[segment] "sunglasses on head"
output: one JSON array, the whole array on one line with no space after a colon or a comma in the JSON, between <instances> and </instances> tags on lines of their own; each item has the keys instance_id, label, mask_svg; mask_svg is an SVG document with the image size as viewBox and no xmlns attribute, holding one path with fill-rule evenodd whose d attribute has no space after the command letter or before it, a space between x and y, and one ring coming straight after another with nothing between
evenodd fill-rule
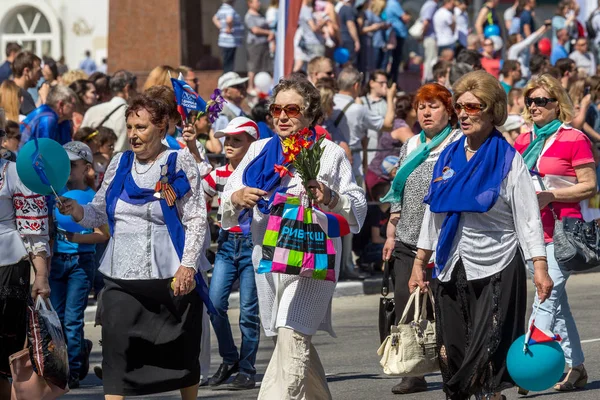
<instances>
[{"instance_id":1,"label":"sunglasses on head","mask_svg":"<svg viewBox=\"0 0 600 400\"><path fill-rule=\"evenodd\" d=\"M531 107L532 104L534 104L538 107L544 107L549 103L556 102L557 100L556 98L536 97L534 98L528 97L525 98L525 103L527 107Z\"/></svg>"},{"instance_id":2,"label":"sunglasses on head","mask_svg":"<svg viewBox=\"0 0 600 400\"><path fill-rule=\"evenodd\" d=\"M463 110L469 115L473 115L477 114L485 109L485 105L478 103L455 103L454 106L455 112L460 115L461 110Z\"/></svg>"},{"instance_id":3,"label":"sunglasses on head","mask_svg":"<svg viewBox=\"0 0 600 400\"><path fill-rule=\"evenodd\" d=\"M300 116L305 108L295 104L289 104L284 106L276 104L270 104L269 111L273 118L280 118L282 112L284 112L288 118L296 118Z\"/></svg>"}]
</instances>

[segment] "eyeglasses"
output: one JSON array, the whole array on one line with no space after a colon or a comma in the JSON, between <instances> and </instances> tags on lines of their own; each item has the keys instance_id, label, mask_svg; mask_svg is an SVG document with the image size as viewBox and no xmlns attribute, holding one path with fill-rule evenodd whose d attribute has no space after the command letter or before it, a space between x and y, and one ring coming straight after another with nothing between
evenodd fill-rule
<instances>
[{"instance_id":1,"label":"eyeglasses","mask_svg":"<svg viewBox=\"0 0 600 400\"><path fill-rule=\"evenodd\" d=\"M374 81L374 83L376 83L382 86L385 85L387 85L387 81Z\"/></svg>"},{"instance_id":2,"label":"eyeglasses","mask_svg":"<svg viewBox=\"0 0 600 400\"><path fill-rule=\"evenodd\" d=\"M290 118L296 118L300 116L305 108L295 104L290 104L283 106L275 104L270 104L269 111L273 118L280 118L282 111Z\"/></svg>"},{"instance_id":3,"label":"eyeglasses","mask_svg":"<svg viewBox=\"0 0 600 400\"><path fill-rule=\"evenodd\" d=\"M538 107L545 107L548 103L557 102L557 98L536 97L537 98L526 97L525 99L525 103L527 107L531 107L532 104L534 104Z\"/></svg>"},{"instance_id":4,"label":"eyeglasses","mask_svg":"<svg viewBox=\"0 0 600 400\"><path fill-rule=\"evenodd\" d=\"M484 110L485 109L485 105L478 103L465 103L463 104L459 103L455 103L454 106L455 111L458 115L463 109L467 115L475 115Z\"/></svg>"}]
</instances>

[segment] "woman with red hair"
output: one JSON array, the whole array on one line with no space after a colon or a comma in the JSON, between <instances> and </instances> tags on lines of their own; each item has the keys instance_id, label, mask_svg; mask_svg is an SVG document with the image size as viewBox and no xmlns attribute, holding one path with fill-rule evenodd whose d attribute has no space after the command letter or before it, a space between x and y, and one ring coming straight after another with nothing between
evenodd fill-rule
<instances>
[{"instance_id":1,"label":"woman with red hair","mask_svg":"<svg viewBox=\"0 0 600 400\"><path fill-rule=\"evenodd\" d=\"M442 85L435 83L423 85L416 93L413 106L417 113L417 118L422 130L419 134L408 140L400 151L399 167L389 192L381 201L391 203L391 213L387 229L387 238L383 252L383 258L390 261L389 265L393 267L394 295L397 314L395 323L399 322L401 312L405 307L410 295L406 290L411 275L417 244L425 210L423 200L429 189L434 167L439 156L446 147L462 136L460 130L454 129L457 119L452 103L452 94ZM427 390L426 380L422 377L403 378L401 382L392 388L392 392L396 394L416 393Z\"/></svg>"}]
</instances>

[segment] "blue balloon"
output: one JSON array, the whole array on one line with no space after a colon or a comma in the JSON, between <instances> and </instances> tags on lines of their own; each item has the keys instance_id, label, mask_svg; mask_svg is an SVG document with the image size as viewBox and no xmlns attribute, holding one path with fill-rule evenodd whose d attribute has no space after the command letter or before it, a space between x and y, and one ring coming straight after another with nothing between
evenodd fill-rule
<instances>
[{"instance_id":1,"label":"blue balloon","mask_svg":"<svg viewBox=\"0 0 600 400\"><path fill-rule=\"evenodd\" d=\"M484 28L484 37L487 38L494 36L499 36L501 35L501 31L499 26L494 24L493 25L489 25Z\"/></svg>"},{"instance_id":2,"label":"blue balloon","mask_svg":"<svg viewBox=\"0 0 600 400\"><path fill-rule=\"evenodd\" d=\"M38 139L39 152L44 164L44 170L50 183L55 190L59 190L65 186L68 180L70 173L70 161L66 152L59 143L51 139L45 138ZM51 187L43 183L33 167L32 162L32 156L35 151L35 141L31 140L24 145L19 152L16 163L18 176L26 187L35 193L46 195L54 194Z\"/></svg>"},{"instance_id":3,"label":"blue balloon","mask_svg":"<svg viewBox=\"0 0 600 400\"><path fill-rule=\"evenodd\" d=\"M67 216L60 213L56 207L55 212L55 217L58 227L68 232L77 233L84 231L86 229L74 221L71 216ZM62 195L64 197L76 200L80 205L84 205L89 203L93 200L95 193L92 191L72 190L67 192Z\"/></svg>"},{"instance_id":4,"label":"blue balloon","mask_svg":"<svg viewBox=\"0 0 600 400\"><path fill-rule=\"evenodd\" d=\"M559 343L555 341L543 343L538 343L528 346L528 351L524 354L523 349L525 334L516 340L511 346L508 352L507 359L507 368L510 375L516 384L522 388L531 391L542 391L548 389L556 384L561 378L563 374L565 366L565 359L563 351Z\"/></svg>"},{"instance_id":5,"label":"blue balloon","mask_svg":"<svg viewBox=\"0 0 600 400\"><path fill-rule=\"evenodd\" d=\"M335 49L333 56L335 62L342 65L348 62L350 58L350 52L349 50L345 48L340 47Z\"/></svg>"}]
</instances>

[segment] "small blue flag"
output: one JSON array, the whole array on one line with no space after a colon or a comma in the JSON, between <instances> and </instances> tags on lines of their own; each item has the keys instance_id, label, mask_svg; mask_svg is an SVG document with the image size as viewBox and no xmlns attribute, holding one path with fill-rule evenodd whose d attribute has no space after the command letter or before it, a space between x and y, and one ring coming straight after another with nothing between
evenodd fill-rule
<instances>
[{"instance_id":1,"label":"small blue flag","mask_svg":"<svg viewBox=\"0 0 600 400\"><path fill-rule=\"evenodd\" d=\"M190 111L197 111L202 114L206 112L207 104L185 81L179 79L171 78L171 82L175 93L178 111L184 120L186 120Z\"/></svg>"},{"instance_id":2,"label":"small blue flag","mask_svg":"<svg viewBox=\"0 0 600 400\"><path fill-rule=\"evenodd\" d=\"M46 174L45 169L45 165L43 160L39 152L39 146L37 137L34 137L35 147L35 151L31 154L32 162L32 166L37 175L39 176L40 180L44 185L51 186L51 184Z\"/></svg>"}]
</instances>

